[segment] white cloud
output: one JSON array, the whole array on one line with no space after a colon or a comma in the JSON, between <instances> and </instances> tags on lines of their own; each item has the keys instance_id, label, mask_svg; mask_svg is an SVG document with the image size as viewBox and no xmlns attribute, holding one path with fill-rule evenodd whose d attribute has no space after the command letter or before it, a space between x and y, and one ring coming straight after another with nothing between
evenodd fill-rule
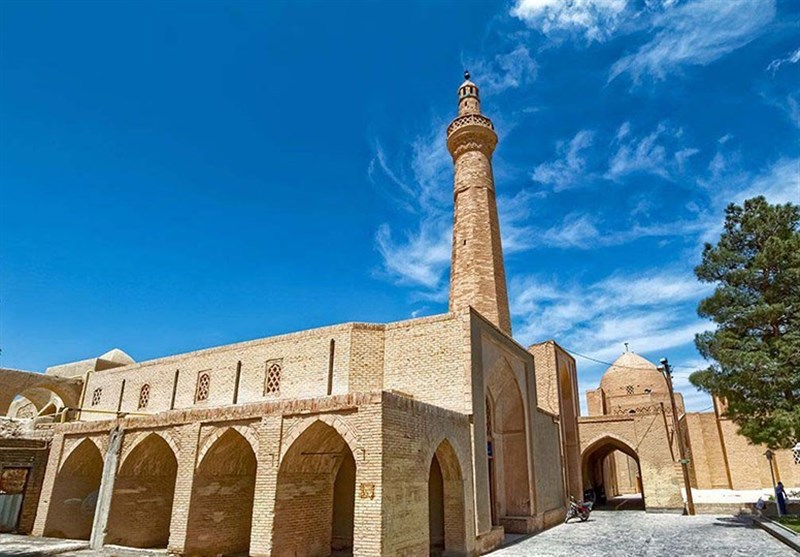
<instances>
[{"instance_id":1,"label":"white cloud","mask_svg":"<svg viewBox=\"0 0 800 557\"><path fill-rule=\"evenodd\" d=\"M623 177L632 173L639 172L647 173L671 180L674 174L683 172L687 161L700 151L696 148L684 147L680 144L683 134L682 129L670 130L663 121L650 133L638 138L632 136L630 123L626 122L618 130L616 136L617 150L610 160L608 169L604 175L605 178L616 181Z\"/></svg>"},{"instance_id":2,"label":"white cloud","mask_svg":"<svg viewBox=\"0 0 800 557\"><path fill-rule=\"evenodd\" d=\"M762 195L771 203L800 203L800 158L782 158L774 163L763 173L754 178L746 189L739 191L731 200L740 204L746 199L757 196Z\"/></svg>"},{"instance_id":3,"label":"white cloud","mask_svg":"<svg viewBox=\"0 0 800 557\"><path fill-rule=\"evenodd\" d=\"M383 260L384 271L399 284L421 287L433 291L441 290L442 276L450 261L450 230L435 220L424 220L416 231L407 234L399 242L393 238L389 224L381 224L376 235L376 243Z\"/></svg>"},{"instance_id":4,"label":"white cloud","mask_svg":"<svg viewBox=\"0 0 800 557\"><path fill-rule=\"evenodd\" d=\"M583 153L593 144L594 132L587 130L580 130L569 142L561 141L557 145L556 151L559 158L551 162L541 164L535 168L531 178L535 181L553 186L554 191L560 191L576 184L579 179L584 176L586 165L586 159Z\"/></svg>"},{"instance_id":5,"label":"white cloud","mask_svg":"<svg viewBox=\"0 0 800 557\"><path fill-rule=\"evenodd\" d=\"M444 124L440 119L433 119L429 132L419 136L410 144L411 162L406 171L391 166L385 153L378 142L368 171L373 182L380 182L382 175L392 188L388 193L402 207L409 206L418 220L412 227L397 233L396 227L384 222L378 229L375 237L376 247L381 256L382 264L379 274L401 285L416 288L415 296L426 300L447 301L447 275L451 258L453 195L452 161L442 135ZM525 223L529 216L532 199L539 197L534 192L522 191L514 196L499 196L497 201L504 253L510 254L531 248L532 231Z\"/></svg>"},{"instance_id":6,"label":"white cloud","mask_svg":"<svg viewBox=\"0 0 800 557\"><path fill-rule=\"evenodd\" d=\"M561 33L568 33L581 35L589 42L606 40L617 30L628 7L628 0L517 0L511 10L511 15L520 19L528 26L541 32L548 36Z\"/></svg>"},{"instance_id":7,"label":"white cloud","mask_svg":"<svg viewBox=\"0 0 800 557\"><path fill-rule=\"evenodd\" d=\"M798 48L786 56L782 58L772 60L768 66L767 65L766 71L770 71L774 75L780 68L782 66L786 64L795 64L800 62L800 48Z\"/></svg>"},{"instance_id":8,"label":"white cloud","mask_svg":"<svg viewBox=\"0 0 800 557\"><path fill-rule=\"evenodd\" d=\"M648 29L656 34L636 52L619 59L611 68L609 82L624 73L629 73L635 82L648 75L661 80L685 66L697 65L704 66L749 43L763 32L775 14L774 0L693 0L665 9L652 17Z\"/></svg>"},{"instance_id":9,"label":"white cloud","mask_svg":"<svg viewBox=\"0 0 800 557\"><path fill-rule=\"evenodd\" d=\"M512 313L522 326L516 328L518 338L527 343L556 337L566 348L600 359L614 358L619 355L623 342L631 342L638 352L669 349L692 343L695 334L708 328L708 324L697 317L694 310L697 301L709 292L710 287L698 282L689 269L668 268L629 274L616 274L593 283L581 286L564 282L547 281L535 276L511 281Z\"/></svg>"},{"instance_id":10,"label":"white cloud","mask_svg":"<svg viewBox=\"0 0 800 557\"><path fill-rule=\"evenodd\" d=\"M496 55L491 61L479 60L466 61L464 65L470 68L475 79L480 81L481 91L485 94L496 94L531 83L537 78L538 65L531 55L527 47L523 45L518 45L510 52Z\"/></svg>"},{"instance_id":11,"label":"white cloud","mask_svg":"<svg viewBox=\"0 0 800 557\"><path fill-rule=\"evenodd\" d=\"M382 257L382 267L379 273L399 284L423 289L427 297L440 301L446 294L444 276L450 262L451 222L452 162L442 135L444 121L434 118L431 123L428 132L416 137L407 148L410 153L410 164L392 166L382 146L376 141L375 154L368 169L371 180L377 183L387 182L390 187L387 193L396 206L407 209L418 217L417 223L410 229L401 231L399 235L389 223L382 223L375 235L376 247Z\"/></svg>"}]
</instances>

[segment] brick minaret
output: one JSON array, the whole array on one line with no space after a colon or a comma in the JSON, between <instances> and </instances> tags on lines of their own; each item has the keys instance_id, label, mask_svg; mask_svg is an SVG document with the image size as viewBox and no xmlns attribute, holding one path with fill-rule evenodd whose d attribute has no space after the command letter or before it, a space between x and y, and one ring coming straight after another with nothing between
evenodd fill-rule
<instances>
[{"instance_id":1,"label":"brick minaret","mask_svg":"<svg viewBox=\"0 0 800 557\"><path fill-rule=\"evenodd\" d=\"M454 162L454 217L449 306L452 312L471 306L505 332L511 335L511 325L491 159L498 139L492 121L481 114L478 88L469 78L469 73L465 72L465 81L459 88L458 116L447 128L447 145Z\"/></svg>"}]
</instances>

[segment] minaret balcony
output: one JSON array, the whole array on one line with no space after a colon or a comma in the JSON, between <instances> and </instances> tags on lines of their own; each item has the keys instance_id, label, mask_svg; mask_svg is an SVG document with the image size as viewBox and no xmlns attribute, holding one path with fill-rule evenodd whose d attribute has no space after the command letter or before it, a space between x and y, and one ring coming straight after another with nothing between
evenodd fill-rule
<instances>
[{"instance_id":1,"label":"minaret balcony","mask_svg":"<svg viewBox=\"0 0 800 557\"><path fill-rule=\"evenodd\" d=\"M450 137L455 131L467 126L478 126L488 128L494 132L494 127L492 121L488 118L479 114L468 114L457 118L451 122L447 129L447 136Z\"/></svg>"}]
</instances>

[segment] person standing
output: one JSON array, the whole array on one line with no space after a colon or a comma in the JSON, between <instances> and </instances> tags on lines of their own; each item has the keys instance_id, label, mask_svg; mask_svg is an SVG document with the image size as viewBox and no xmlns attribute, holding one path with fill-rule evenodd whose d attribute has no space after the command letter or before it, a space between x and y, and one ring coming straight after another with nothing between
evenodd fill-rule
<instances>
[{"instance_id":1,"label":"person standing","mask_svg":"<svg viewBox=\"0 0 800 557\"><path fill-rule=\"evenodd\" d=\"M787 515L786 494L785 489L781 481L779 481L775 488L776 499L779 507L780 515L784 516Z\"/></svg>"}]
</instances>

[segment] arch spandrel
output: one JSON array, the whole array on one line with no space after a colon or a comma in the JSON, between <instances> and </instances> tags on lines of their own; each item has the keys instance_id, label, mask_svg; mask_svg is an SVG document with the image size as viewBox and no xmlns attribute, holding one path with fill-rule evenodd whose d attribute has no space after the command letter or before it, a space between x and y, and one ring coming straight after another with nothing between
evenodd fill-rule
<instances>
[{"instance_id":1,"label":"arch spandrel","mask_svg":"<svg viewBox=\"0 0 800 557\"><path fill-rule=\"evenodd\" d=\"M333 428L343 439L354 456L358 460L358 456L363 454L360 443L360 436L352 426L339 416L323 415L306 418L292 425L286 434L281 444L280 461L282 463L287 452L297 439L313 425L317 422L321 422Z\"/></svg>"},{"instance_id":2,"label":"arch spandrel","mask_svg":"<svg viewBox=\"0 0 800 557\"><path fill-rule=\"evenodd\" d=\"M87 437L78 437L68 438L64 441L62 453L58 469L60 472L65 463L78 447L87 442L95 446L101 456L105 453L105 448L100 439L95 436L91 436Z\"/></svg>"},{"instance_id":3,"label":"arch spandrel","mask_svg":"<svg viewBox=\"0 0 800 557\"><path fill-rule=\"evenodd\" d=\"M606 447L610 447L611 451L618 450L630 456L638 461L639 455L636 446L637 444L624 437L614 433L604 433L597 436L587 443L581 452L583 460L596 453L598 450L602 450Z\"/></svg>"},{"instance_id":4,"label":"arch spandrel","mask_svg":"<svg viewBox=\"0 0 800 557\"><path fill-rule=\"evenodd\" d=\"M126 433L123 441L123 445L119 461L119 469L122 469L127 459L133 451L152 435L159 437L168 444L175 458L179 460L180 456L180 450L171 432L164 430L156 430L154 431L139 431L130 433Z\"/></svg>"},{"instance_id":5,"label":"arch spandrel","mask_svg":"<svg viewBox=\"0 0 800 557\"><path fill-rule=\"evenodd\" d=\"M257 456L259 446L257 433L253 426L248 424L232 424L234 425L214 426L209 426L210 432L204 436L199 450L197 456L196 467L199 468L208 452L223 435L232 430L239 434L249 444L253 454Z\"/></svg>"}]
</instances>

